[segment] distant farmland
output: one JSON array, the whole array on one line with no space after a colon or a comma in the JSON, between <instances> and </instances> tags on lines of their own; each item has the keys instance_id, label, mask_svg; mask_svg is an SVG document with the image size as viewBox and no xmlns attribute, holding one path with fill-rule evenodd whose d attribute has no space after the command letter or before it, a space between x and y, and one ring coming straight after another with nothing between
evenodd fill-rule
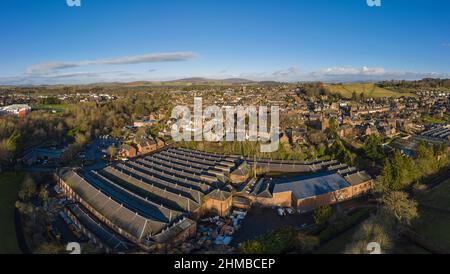
<instances>
[{"instance_id":1,"label":"distant farmland","mask_svg":"<svg viewBox=\"0 0 450 274\"><path fill-rule=\"evenodd\" d=\"M337 93L341 94L345 98L351 98L354 91L358 96L363 92L366 98L373 97L371 98L390 97L412 96L416 96L411 93L406 93L398 92L378 87L373 83L353 83L349 84L326 84L324 87L333 93Z\"/></svg>"}]
</instances>

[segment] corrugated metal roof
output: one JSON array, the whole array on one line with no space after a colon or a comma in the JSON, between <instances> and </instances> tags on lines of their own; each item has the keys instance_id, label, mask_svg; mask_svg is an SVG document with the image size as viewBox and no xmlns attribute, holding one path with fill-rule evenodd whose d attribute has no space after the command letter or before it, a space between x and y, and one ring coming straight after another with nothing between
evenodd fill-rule
<instances>
[{"instance_id":1,"label":"corrugated metal roof","mask_svg":"<svg viewBox=\"0 0 450 274\"><path fill-rule=\"evenodd\" d=\"M276 193L291 191L296 199L301 199L309 197L318 196L326 193L333 192L337 190L345 188L351 185L339 174L334 173L332 174L316 174L316 176L311 178L299 177L293 177L281 179L275 183L273 192Z\"/></svg>"}]
</instances>

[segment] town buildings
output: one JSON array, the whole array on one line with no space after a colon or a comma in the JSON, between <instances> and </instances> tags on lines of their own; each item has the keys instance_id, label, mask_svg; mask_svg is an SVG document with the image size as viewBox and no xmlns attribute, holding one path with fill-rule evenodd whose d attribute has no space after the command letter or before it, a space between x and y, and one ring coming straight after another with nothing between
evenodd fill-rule
<instances>
[{"instance_id":1,"label":"town buildings","mask_svg":"<svg viewBox=\"0 0 450 274\"><path fill-rule=\"evenodd\" d=\"M11 105L0 108L0 114L7 115L18 116L16 117L22 118L26 116L31 110L31 107L25 104L15 104Z\"/></svg>"}]
</instances>

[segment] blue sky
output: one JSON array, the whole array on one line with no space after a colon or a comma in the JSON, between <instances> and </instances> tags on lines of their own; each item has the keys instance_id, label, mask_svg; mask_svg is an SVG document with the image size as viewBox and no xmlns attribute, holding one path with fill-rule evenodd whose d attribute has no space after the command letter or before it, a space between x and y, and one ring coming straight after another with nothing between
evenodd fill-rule
<instances>
[{"instance_id":1,"label":"blue sky","mask_svg":"<svg viewBox=\"0 0 450 274\"><path fill-rule=\"evenodd\" d=\"M65 0L2 0L0 11L0 84L32 84L85 83L109 81L166 80L187 77L200 77L219 78L240 77L259 80L300 81L318 80L331 81L346 81L392 79L415 79L425 77L449 77L450 67L450 0L381 0L381 7L369 7L364 0L179 0L81 0L81 7L68 7Z\"/></svg>"}]
</instances>

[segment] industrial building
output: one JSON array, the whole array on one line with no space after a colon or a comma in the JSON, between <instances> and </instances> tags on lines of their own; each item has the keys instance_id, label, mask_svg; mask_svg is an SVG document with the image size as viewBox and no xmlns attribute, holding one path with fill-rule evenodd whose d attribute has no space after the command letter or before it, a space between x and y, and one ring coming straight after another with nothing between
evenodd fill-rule
<instances>
[{"instance_id":1,"label":"industrial building","mask_svg":"<svg viewBox=\"0 0 450 274\"><path fill-rule=\"evenodd\" d=\"M231 192L219 189L225 186L225 173L233 167L236 160L225 156L208 156L170 148L154 154L129 161L113 164L99 171L65 168L60 170L55 174L59 185L69 197L78 203L80 207L97 219L104 223L122 237L146 250L156 247L163 249L165 245L190 236L195 233L196 219L200 216L209 212L225 216L231 207Z\"/></svg>"},{"instance_id":2,"label":"industrial building","mask_svg":"<svg viewBox=\"0 0 450 274\"><path fill-rule=\"evenodd\" d=\"M364 171L360 171L353 167L338 163L337 161L326 161L322 162L312 163L304 166L287 163L284 168L278 167L278 169L286 169L289 167L295 170L308 169L315 171L303 175L280 178L264 177L259 179L248 191L248 195L254 203L263 206L270 206L291 207L295 208L302 213L311 211L320 206L333 204L366 194L373 188L373 179ZM278 166L273 162L274 167Z\"/></svg>"},{"instance_id":3,"label":"industrial building","mask_svg":"<svg viewBox=\"0 0 450 274\"><path fill-rule=\"evenodd\" d=\"M128 161L114 163L100 170L90 170L78 168L65 168L58 170L55 174L58 184L75 204L66 209L67 214L83 231L92 240L111 252L126 252L135 248L150 251L162 251L195 235L198 219L205 214L227 216L233 207L248 209L252 206L284 206L295 207L301 212L312 210L321 204L331 204L366 193L372 186L372 179L365 173L341 164L334 160L308 162L261 159L246 159L242 157L201 152L188 149L168 147L145 156L141 156ZM291 177L287 179L256 178L252 177L252 167L273 171L312 173L309 178Z\"/></svg>"},{"instance_id":4,"label":"industrial building","mask_svg":"<svg viewBox=\"0 0 450 274\"><path fill-rule=\"evenodd\" d=\"M438 124L440 125L435 125L423 132L422 132L420 136L428 140L433 141L442 142L450 144L450 124Z\"/></svg>"},{"instance_id":5,"label":"industrial building","mask_svg":"<svg viewBox=\"0 0 450 274\"><path fill-rule=\"evenodd\" d=\"M25 117L30 111L31 113L31 107L25 104L13 104L15 105L11 105L3 107L0 108L0 114L5 115L11 115L19 117Z\"/></svg>"}]
</instances>

